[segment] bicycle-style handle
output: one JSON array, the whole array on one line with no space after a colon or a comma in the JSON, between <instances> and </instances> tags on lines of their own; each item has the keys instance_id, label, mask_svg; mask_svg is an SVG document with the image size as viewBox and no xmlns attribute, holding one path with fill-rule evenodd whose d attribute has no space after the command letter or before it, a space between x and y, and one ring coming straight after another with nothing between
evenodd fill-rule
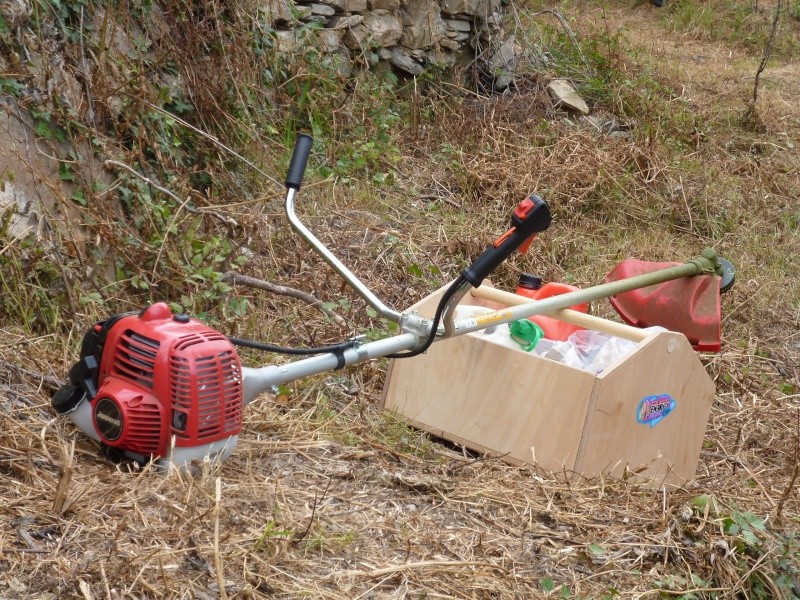
<instances>
[{"instance_id":1,"label":"bicycle-style handle","mask_svg":"<svg viewBox=\"0 0 800 600\"><path fill-rule=\"evenodd\" d=\"M300 189L313 142L311 135L300 133L297 138L285 182L286 189L292 188L296 190Z\"/></svg>"},{"instance_id":2,"label":"bicycle-style handle","mask_svg":"<svg viewBox=\"0 0 800 600\"><path fill-rule=\"evenodd\" d=\"M466 269L462 272L462 276L474 287L479 287L484 279L500 264L517 249L525 253L535 235L546 230L550 226L552 218L549 207L541 198L535 195L531 195L520 203L513 212L511 220L512 227L502 235L488 248Z\"/></svg>"}]
</instances>

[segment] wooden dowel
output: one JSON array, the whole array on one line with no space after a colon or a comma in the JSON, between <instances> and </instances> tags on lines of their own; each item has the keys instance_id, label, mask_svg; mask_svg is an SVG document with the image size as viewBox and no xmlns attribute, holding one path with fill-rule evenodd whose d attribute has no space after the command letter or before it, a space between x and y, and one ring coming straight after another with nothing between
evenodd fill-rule
<instances>
[{"instance_id":1,"label":"wooden dowel","mask_svg":"<svg viewBox=\"0 0 800 600\"><path fill-rule=\"evenodd\" d=\"M569 309L563 309L547 314L547 316L575 325L632 341L640 342L650 336L650 332L628 325L611 321L595 316ZM531 303L536 301L527 297L485 286L477 288L472 288L470 292L473 296L493 301L509 306Z\"/></svg>"}]
</instances>

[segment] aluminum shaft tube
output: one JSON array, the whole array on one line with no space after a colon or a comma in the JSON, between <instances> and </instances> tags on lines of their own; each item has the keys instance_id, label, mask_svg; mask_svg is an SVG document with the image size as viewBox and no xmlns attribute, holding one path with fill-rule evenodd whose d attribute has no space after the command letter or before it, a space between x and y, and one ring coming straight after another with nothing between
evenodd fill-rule
<instances>
[{"instance_id":1,"label":"aluminum shaft tube","mask_svg":"<svg viewBox=\"0 0 800 600\"><path fill-rule=\"evenodd\" d=\"M344 366L355 364L396 352L413 349L418 344L419 336L413 333L405 333L345 350L339 355L331 353L312 357L282 365L271 365L259 368L243 368L244 401L246 405L259 394L265 392L278 385L323 372L333 371Z\"/></svg>"}]
</instances>

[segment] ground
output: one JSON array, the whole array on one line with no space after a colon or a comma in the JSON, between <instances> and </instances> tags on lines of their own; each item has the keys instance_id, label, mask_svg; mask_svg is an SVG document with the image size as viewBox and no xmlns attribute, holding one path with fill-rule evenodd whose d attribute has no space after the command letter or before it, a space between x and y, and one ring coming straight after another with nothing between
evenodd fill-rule
<instances>
[{"instance_id":1,"label":"ground","mask_svg":"<svg viewBox=\"0 0 800 600\"><path fill-rule=\"evenodd\" d=\"M441 130L418 126L407 133L394 184L364 201L343 186L314 183L303 197L311 228L381 296L397 307L408 306L457 273L463 256L475 254L503 226L510 206L535 189L553 204L555 223L526 257L515 257L496 278L508 288L519 270L537 267L545 277L589 286L627 255L652 260L681 260L711 244L737 264L737 285L723 297L723 350L700 358L718 386L695 480L675 490L604 477L576 480L565 474L506 464L417 431L379 407L387 363L380 361L301 381L249 406L237 452L226 462L193 475L113 464L50 410L49 397L74 359L82 332L34 335L17 323L0 322L0 598L545 598L800 598L798 458L800 454L800 213L797 205L800 132L800 63L790 49L770 63L762 76L756 127L740 126L762 50L704 27L708 9L686 1L658 8L648 2L554 3L570 20L580 41L604 30L603 44L620 44L618 70L630 66L630 89L643 89L642 70L672 92L666 105L639 92L637 109L665 112L633 119L624 93L606 100L602 112L633 128L634 136L599 136L549 107L550 127L542 128L540 80L521 79L518 93L500 98L470 97L456 109L440 108ZM351 325L362 307L315 258L277 224L279 210L267 201L265 209L246 204L231 210L252 239L267 239L248 268L264 278L276 262L281 282L336 301ZM254 309L242 320L227 314L223 325L273 341L290 340L298 332L323 342L342 333L315 311L284 298L243 291ZM790 5L785 16L786 32L798 26ZM759 8L766 29L774 3ZM597 304L594 311L613 318L609 306ZM681 135L676 134L675 115L685 118ZM256 354L244 354L249 365L264 359Z\"/></svg>"}]
</instances>

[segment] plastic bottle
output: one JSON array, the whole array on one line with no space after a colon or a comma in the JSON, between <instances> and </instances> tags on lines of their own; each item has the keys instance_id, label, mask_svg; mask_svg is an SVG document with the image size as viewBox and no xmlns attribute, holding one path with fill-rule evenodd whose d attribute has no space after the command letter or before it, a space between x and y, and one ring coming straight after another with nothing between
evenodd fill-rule
<instances>
[{"instance_id":1,"label":"plastic bottle","mask_svg":"<svg viewBox=\"0 0 800 600\"><path fill-rule=\"evenodd\" d=\"M514 293L536 300L541 300L553 296L575 291L580 288L563 283L551 282L543 285L540 277L527 274L520 274L519 285ZM573 332L584 329L583 328L549 317L541 315L536 315L529 318L541 327L544 333L544 337L551 340L566 341ZM573 310L588 313L589 303L584 303L569 307Z\"/></svg>"}]
</instances>

